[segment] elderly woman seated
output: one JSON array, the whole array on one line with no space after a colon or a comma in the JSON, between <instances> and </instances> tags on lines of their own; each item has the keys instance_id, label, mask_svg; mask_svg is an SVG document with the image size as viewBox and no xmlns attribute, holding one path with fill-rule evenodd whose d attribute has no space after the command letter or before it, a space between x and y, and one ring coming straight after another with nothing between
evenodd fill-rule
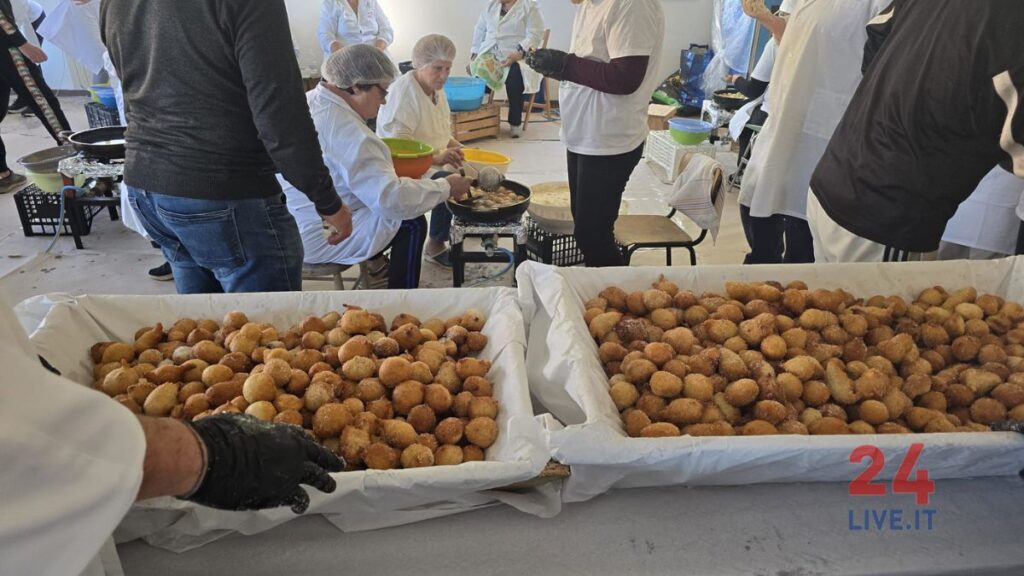
<instances>
[{"instance_id":1,"label":"elderly woman seated","mask_svg":"<svg viewBox=\"0 0 1024 576\"><path fill-rule=\"evenodd\" d=\"M298 223L305 251L305 262L312 264L329 263L352 265L371 260L377 264L375 277L382 278L386 275L388 288L416 288L419 284L421 255L427 229L424 213L451 198L461 200L468 195L470 180L458 175L432 180L397 178L387 145L367 127L366 122L376 116L397 73L389 58L381 50L365 45L351 45L331 54L322 67L323 82L307 94L310 112L319 135L320 144L338 194L352 212L353 234L339 245L329 245L314 205L292 186L282 181L289 210ZM383 256L391 248L390 265Z\"/></svg>"},{"instance_id":2,"label":"elderly woman seated","mask_svg":"<svg viewBox=\"0 0 1024 576\"><path fill-rule=\"evenodd\" d=\"M429 35L420 39L414 46L412 60L414 69L395 81L388 102L382 107L377 123L378 136L411 139L427 143L434 149L434 168L428 172L428 177L435 178L447 176L439 170L447 164L460 168L464 159L460 143L453 138L450 110L444 90L456 55L456 48L450 39L441 35ZM447 267L451 266L449 254L445 244L448 240L452 215L443 202L434 208L430 218L429 237L424 255L431 262Z\"/></svg>"}]
</instances>

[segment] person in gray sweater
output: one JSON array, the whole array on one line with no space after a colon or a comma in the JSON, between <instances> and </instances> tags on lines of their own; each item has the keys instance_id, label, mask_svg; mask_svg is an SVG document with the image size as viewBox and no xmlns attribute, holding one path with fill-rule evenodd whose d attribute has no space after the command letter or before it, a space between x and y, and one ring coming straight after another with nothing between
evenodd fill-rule
<instances>
[{"instance_id":1,"label":"person in gray sweater","mask_svg":"<svg viewBox=\"0 0 1024 576\"><path fill-rule=\"evenodd\" d=\"M334 228L328 242L339 243L351 234L351 215L336 193L305 100L283 0L102 0L100 8L101 36L122 83L127 118L125 182L131 203L143 224L170 262L179 293L301 291L302 246L296 223L287 210L276 172L309 197L325 222Z\"/></svg>"}]
</instances>

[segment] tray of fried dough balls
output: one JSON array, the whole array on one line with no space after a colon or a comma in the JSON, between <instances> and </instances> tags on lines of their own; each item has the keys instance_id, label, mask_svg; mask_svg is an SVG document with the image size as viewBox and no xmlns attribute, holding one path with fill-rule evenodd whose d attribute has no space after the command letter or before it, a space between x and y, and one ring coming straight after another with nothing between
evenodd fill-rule
<instances>
[{"instance_id":1,"label":"tray of fried dough balls","mask_svg":"<svg viewBox=\"0 0 1024 576\"><path fill-rule=\"evenodd\" d=\"M501 498L477 493L535 478L549 460L540 425L533 420L523 365L525 330L513 289L404 292L315 293L268 295L55 298L33 340L42 355L68 378L97 389L137 414L197 420L225 412L243 413L258 419L303 427L313 439L346 459L347 471L335 475L339 489L332 495L314 494L311 511L327 514L346 530L429 518L431 505L446 513L477 506ZM205 528L232 529L238 522L237 515L190 506ZM269 528L289 515L276 511L243 514L247 532ZM182 507L182 503L155 501L141 508Z\"/></svg>"},{"instance_id":2,"label":"tray of fried dough balls","mask_svg":"<svg viewBox=\"0 0 1024 576\"><path fill-rule=\"evenodd\" d=\"M1024 417L1024 260L996 262L875 265L724 267L685 269L560 270L532 264L520 273L520 287L533 302L528 367L534 393L565 426L551 436L556 459L574 467L566 498L583 500L610 487L683 483L716 484L792 481L850 481L865 468L849 462L852 449L867 443L892 455L879 476L892 475L912 443L924 444L920 464L933 477L1016 474L1024 461L1024 438L990 431L992 423ZM544 348L533 344L544 333ZM559 374L561 382L551 381L547 374Z\"/></svg>"}]
</instances>

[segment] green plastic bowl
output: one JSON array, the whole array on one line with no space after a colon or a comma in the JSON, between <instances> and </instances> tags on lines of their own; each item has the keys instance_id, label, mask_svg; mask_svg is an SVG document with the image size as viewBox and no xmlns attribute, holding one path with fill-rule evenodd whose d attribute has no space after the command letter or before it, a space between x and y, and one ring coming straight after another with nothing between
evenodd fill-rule
<instances>
[{"instance_id":1,"label":"green plastic bowl","mask_svg":"<svg viewBox=\"0 0 1024 576\"><path fill-rule=\"evenodd\" d=\"M670 132L671 137L678 143L684 145L697 145L702 143L707 140L712 130L711 124L695 119L677 119L669 120Z\"/></svg>"},{"instance_id":2,"label":"green plastic bowl","mask_svg":"<svg viewBox=\"0 0 1024 576\"><path fill-rule=\"evenodd\" d=\"M399 177L420 178L432 166L434 149L425 143L416 140L393 138L382 138L390 150L396 173Z\"/></svg>"}]
</instances>

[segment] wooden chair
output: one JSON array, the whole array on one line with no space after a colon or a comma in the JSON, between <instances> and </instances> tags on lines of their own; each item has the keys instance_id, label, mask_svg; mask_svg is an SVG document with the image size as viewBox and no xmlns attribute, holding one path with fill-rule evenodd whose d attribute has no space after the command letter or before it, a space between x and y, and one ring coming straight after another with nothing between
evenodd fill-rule
<instances>
[{"instance_id":1,"label":"wooden chair","mask_svg":"<svg viewBox=\"0 0 1024 576\"><path fill-rule=\"evenodd\" d=\"M544 112L544 119L551 119L551 98L552 94L549 88L548 79L549 78L545 77L541 79L544 95L544 101L541 105L536 103L537 95L539 91L531 94L527 103L524 107L525 111L525 115L523 123L523 131L525 132L528 128L532 112L538 105ZM547 48L549 41L551 30L547 28L544 32L541 48Z\"/></svg>"},{"instance_id":2,"label":"wooden chair","mask_svg":"<svg viewBox=\"0 0 1024 576\"><path fill-rule=\"evenodd\" d=\"M352 265L344 265L331 263L321 264L310 264L304 263L302 270L302 279L305 281L333 281L335 289L341 291L346 290L343 274L352 268ZM364 289L369 285L368 278L368 272L365 263L358 264L359 273L359 277L349 280L353 280L352 290Z\"/></svg>"},{"instance_id":3,"label":"wooden chair","mask_svg":"<svg viewBox=\"0 0 1024 576\"><path fill-rule=\"evenodd\" d=\"M697 258L695 247L704 241L708 235L708 230L703 230L695 239L680 226L673 218L677 211L673 209L666 215L621 215L616 222L614 234L616 242L623 247L623 255L628 266L634 253L642 249L666 249L666 266L672 266L672 249L683 248L689 252L691 266L697 266ZM715 182L711 201L716 200L718 195L722 193L722 180L720 176Z\"/></svg>"}]
</instances>

